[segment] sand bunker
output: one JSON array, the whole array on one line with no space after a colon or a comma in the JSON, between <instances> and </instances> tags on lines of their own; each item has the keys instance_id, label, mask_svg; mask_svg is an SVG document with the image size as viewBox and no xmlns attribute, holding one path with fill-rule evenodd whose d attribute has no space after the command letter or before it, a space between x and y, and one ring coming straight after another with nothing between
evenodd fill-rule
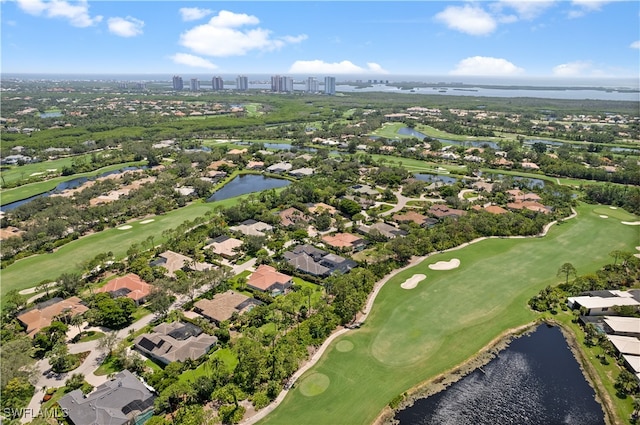
<instances>
[{"instance_id":1,"label":"sand bunker","mask_svg":"<svg viewBox=\"0 0 640 425\"><path fill-rule=\"evenodd\" d=\"M35 173L31 173L30 176L37 176L42 175L45 173L43 172L33 172Z\"/></svg>"},{"instance_id":2,"label":"sand bunker","mask_svg":"<svg viewBox=\"0 0 640 425\"><path fill-rule=\"evenodd\" d=\"M455 258L448 261L440 261L436 263L432 264L431 263L428 267L433 270L451 270L457 268L460 264L460 260Z\"/></svg>"},{"instance_id":3,"label":"sand bunker","mask_svg":"<svg viewBox=\"0 0 640 425\"><path fill-rule=\"evenodd\" d=\"M599 215L599 217L605 219L609 217L606 215Z\"/></svg>"},{"instance_id":4,"label":"sand bunker","mask_svg":"<svg viewBox=\"0 0 640 425\"><path fill-rule=\"evenodd\" d=\"M612 206L608 207L613 210L617 209L617 207Z\"/></svg>"},{"instance_id":5,"label":"sand bunker","mask_svg":"<svg viewBox=\"0 0 640 425\"><path fill-rule=\"evenodd\" d=\"M425 279L427 275L421 274L415 274L400 285L402 289L412 289L416 287L417 287L418 283Z\"/></svg>"},{"instance_id":6,"label":"sand bunker","mask_svg":"<svg viewBox=\"0 0 640 425\"><path fill-rule=\"evenodd\" d=\"M156 220L152 219L147 219L142 221L141 220L140 224L147 224L152 222Z\"/></svg>"},{"instance_id":7,"label":"sand bunker","mask_svg":"<svg viewBox=\"0 0 640 425\"><path fill-rule=\"evenodd\" d=\"M630 222L624 221L620 222L625 225L630 225L635 226L640 225L640 221Z\"/></svg>"},{"instance_id":8,"label":"sand bunker","mask_svg":"<svg viewBox=\"0 0 640 425\"><path fill-rule=\"evenodd\" d=\"M637 246L635 247L637 251L638 249L640 252L640 246Z\"/></svg>"},{"instance_id":9,"label":"sand bunker","mask_svg":"<svg viewBox=\"0 0 640 425\"><path fill-rule=\"evenodd\" d=\"M132 228L132 226L130 225L125 225L120 227L119 226L118 230L128 230Z\"/></svg>"}]
</instances>

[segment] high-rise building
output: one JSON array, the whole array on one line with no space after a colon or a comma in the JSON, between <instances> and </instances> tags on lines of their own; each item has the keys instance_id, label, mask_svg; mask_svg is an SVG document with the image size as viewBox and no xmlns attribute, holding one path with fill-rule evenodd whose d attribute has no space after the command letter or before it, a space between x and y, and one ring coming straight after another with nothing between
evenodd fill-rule
<instances>
[{"instance_id":1,"label":"high-rise building","mask_svg":"<svg viewBox=\"0 0 640 425\"><path fill-rule=\"evenodd\" d=\"M336 82L335 77L330 77L328 76L324 78L324 93L328 95L335 95L336 91Z\"/></svg>"},{"instance_id":2,"label":"high-rise building","mask_svg":"<svg viewBox=\"0 0 640 425\"><path fill-rule=\"evenodd\" d=\"M292 77L282 77L282 87L284 92L293 92L294 90L294 81Z\"/></svg>"},{"instance_id":3,"label":"high-rise building","mask_svg":"<svg viewBox=\"0 0 640 425\"><path fill-rule=\"evenodd\" d=\"M197 78L194 78L190 79L190 89L192 92L199 91L200 89L200 84Z\"/></svg>"},{"instance_id":4,"label":"high-rise building","mask_svg":"<svg viewBox=\"0 0 640 425\"><path fill-rule=\"evenodd\" d=\"M221 76L214 76L212 79L212 89L215 91L224 90L224 82Z\"/></svg>"},{"instance_id":5,"label":"high-rise building","mask_svg":"<svg viewBox=\"0 0 640 425\"><path fill-rule=\"evenodd\" d=\"M243 91L249 90L248 89L248 80L247 76L239 75L236 79L236 90Z\"/></svg>"},{"instance_id":6,"label":"high-rise building","mask_svg":"<svg viewBox=\"0 0 640 425\"><path fill-rule=\"evenodd\" d=\"M183 85L183 81L182 77L175 75L172 80L173 84L173 90L174 90L178 91L183 90L184 86Z\"/></svg>"},{"instance_id":7,"label":"high-rise building","mask_svg":"<svg viewBox=\"0 0 640 425\"><path fill-rule=\"evenodd\" d=\"M271 91L274 92L279 92L283 91L282 88L282 80L281 76L277 75L275 75L271 77Z\"/></svg>"},{"instance_id":8,"label":"high-rise building","mask_svg":"<svg viewBox=\"0 0 640 425\"><path fill-rule=\"evenodd\" d=\"M293 92L293 78L291 77L282 76L278 75L271 76L271 91L276 92Z\"/></svg>"},{"instance_id":9,"label":"high-rise building","mask_svg":"<svg viewBox=\"0 0 640 425\"><path fill-rule=\"evenodd\" d=\"M318 92L319 83L315 77L308 77L306 87L307 85L307 92L311 93L315 93Z\"/></svg>"}]
</instances>

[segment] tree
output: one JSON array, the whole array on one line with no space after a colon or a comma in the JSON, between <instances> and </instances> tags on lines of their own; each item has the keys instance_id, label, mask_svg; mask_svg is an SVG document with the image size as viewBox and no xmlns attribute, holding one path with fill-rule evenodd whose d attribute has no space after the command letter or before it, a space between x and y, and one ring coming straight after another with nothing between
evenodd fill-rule
<instances>
[{"instance_id":1,"label":"tree","mask_svg":"<svg viewBox=\"0 0 640 425\"><path fill-rule=\"evenodd\" d=\"M360 212L362 210L361 209L360 205L356 202L350 199L342 199L339 204L339 209L344 213L350 216L352 216Z\"/></svg>"},{"instance_id":2,"label":"tree","mask_svg":"<svg viewBox=\"0 0 640 425\"><path fill-rule=\"evenodd\" d=\"M148 308L152 311L157 314L162 318L166 316L172 303L172 298L166 289L156 286L151 292L148 298Z\"/></svg>"},{"instance_id":3,"label":"tree","mask_svg":"<svg viewBox=\"0 0 640 425\"><path fill-rule=\"evenodd\" d=\"M79 333L81 333L82 329L82 324L84 323L84 319L82 315L78 314L71 316L69 323L70 325L75 326L78 328Z\"/></svg>"},{"instance_id":4,"label":"tree","mask_svg":"<svg viewBox=\"0 0 640 425\"><path fill-rule=\"evenodd\" d=\"M81 275L77 273L63 273L57 280L59 289L63 296L68 297L77 294L83 283Z\"/></svg>"},{"instance_id":5,"label":"tree","mask_svg":"<svg viewBox=\"0 0 640 425\"><path fill-rule=\"evenodd\" d=\"M119 342L119 339L116 331L109 331L103 336L99 340L97 348L102 351L106 351L107 355L111 356L115 347L116 347Z\"/></svg>"},{"instance_id":6,"label":"tree","mask_svg":"<svg viewBox=\"0 0 640 425\"><path fill-rule=\"evenodd\" d=\"M558 270L557 274L558 278L560 276L564 276L565 278L565 284L568 284L569 277L572 276L576 277L577 273L577 272L574 266L570 263L564 263Z\"/></svg>"}]
</instances>

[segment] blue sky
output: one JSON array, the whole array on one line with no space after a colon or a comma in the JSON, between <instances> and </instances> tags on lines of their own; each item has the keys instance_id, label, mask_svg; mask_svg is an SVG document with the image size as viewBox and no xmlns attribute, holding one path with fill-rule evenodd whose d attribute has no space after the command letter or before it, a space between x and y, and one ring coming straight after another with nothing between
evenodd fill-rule
<instances>
[{"instance_id":1,"label":"blue sky","mask_svg":"<svg viewBox=\"0 0 640 425\"><path fill-rule=\"evenodd\" d=\"M419 1L398 2L380 1L291 1L273 2L137 1L1 0L1 71L7 73L90 73L245 74L376 75L473 75L531 77L612 77L637 78L640 73L640 1L571 0Z\"/></svg>"}]
</instances>

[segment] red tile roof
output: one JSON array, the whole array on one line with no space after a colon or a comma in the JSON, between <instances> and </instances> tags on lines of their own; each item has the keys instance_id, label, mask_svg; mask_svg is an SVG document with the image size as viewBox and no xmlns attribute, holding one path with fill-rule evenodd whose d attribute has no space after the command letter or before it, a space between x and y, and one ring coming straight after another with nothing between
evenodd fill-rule
<instances>
[{"instance_id":1,"label":"red tile roof","mask_svg":"<svg viewBox=\"0 0 640 425\"><path fill-rule=\"evenodd\" d=\"M265 291L271 290L274 285L287 285L292 279L292 277L279 272L274 267L263 264L257 268L255 272L250 275L247 281L247 285L260 290Z\"/></svg>"},{"instance_id":2,"label":"red tile roof","mask_svg":"<svg viewBox=\"0 0 640 425\"><path fill-rule=\"evenodd\" d=\"M136 274L131 273L112 280L102 287L97 290L97 292L113 292L125 288L130 291L126 296L137 302L141 301L149 295L153 286L144 281Z\"/></svg>"}]
</instances>

